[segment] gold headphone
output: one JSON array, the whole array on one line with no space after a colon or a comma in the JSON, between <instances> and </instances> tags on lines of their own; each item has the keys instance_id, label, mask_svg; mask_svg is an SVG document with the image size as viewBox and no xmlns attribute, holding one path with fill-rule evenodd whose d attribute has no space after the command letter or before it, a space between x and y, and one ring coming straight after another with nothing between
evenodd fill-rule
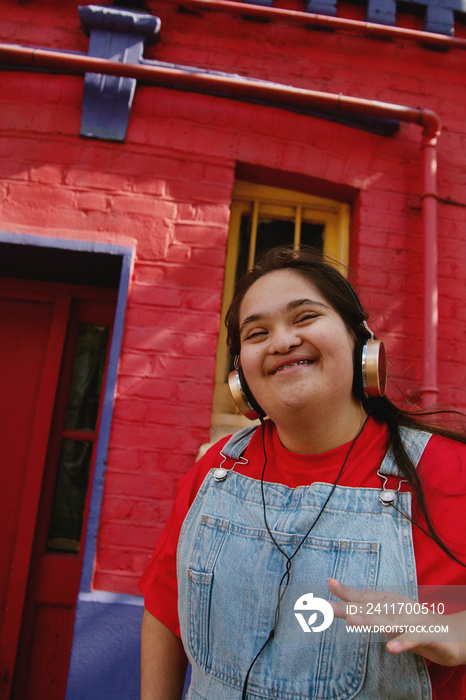
<instances>
[{"instance_id":1,"label":"gold headphone","mask_svg":"<svg viewBox=\"0 0 466 700\"><path fill-rule=\"evenodd\" d=\"M369 327L365 320L363 324L372 337L366 341L360 341L356 344L355 353L355 366L353 386L357 394L361 399L361 387L364 398L375 398L384 396L386 387L386 380L387 376L385 347L382 341L375 339L373 331Z\"/></svg>"},{"instance_id":2,"label":"gold headphone","mask_svg":"<svg viewBox=\"0 0 466 700\"><path fill-rule=\"evenodd\" d=\"M238 366L235 370L230 372L228 376L228 382L230 391L234 401L241 413L251 420L255 420L260 417L265 417L266 414L256 401L245 379L241 366Z\"/></svg>"}]
</instances>

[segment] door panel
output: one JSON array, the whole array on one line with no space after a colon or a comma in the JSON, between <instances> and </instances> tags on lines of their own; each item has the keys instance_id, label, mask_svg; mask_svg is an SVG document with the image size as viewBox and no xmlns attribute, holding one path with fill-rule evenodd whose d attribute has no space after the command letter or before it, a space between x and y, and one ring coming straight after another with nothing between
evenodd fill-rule
<instances>
[{"instance_id":1,"label":"door panel","mask_svg":"<svg viewBox=\"0 0 466 700\"><path fill-rule=\"evenodd\" d=\"M0 322L5 341L0 346L0 382L2 389L0 396L0 423L2 427L1 456L2 467L0 494L0 625L2 625L11 561L14 550L19 516L21 491L24 486L25 473L35 412L35 404L46 354L48 337L53 316L53 305L26 302L15 300L3 299L0 304Z\"/></svg>"},{"instance_id":2,"label":"door panel","mask_svg":"<svg viewBox=\"0 0 466 700\"><path fill-rule=\"evenodd\" d=\"M35 642L26 673L22 678L25 683L23 696L36 700L58 698L64 698L66 689L68 657L63 668L63 659L65 650L69 653L69 645L72 639L74 620L67 607L38 605L35 617L33 635ZM15 686L13 698L18 698L17 691Z\"/></svg>"},{"instance_id":3,"label":"door panel","mask_svg":"<svg viewBox=\"0 0 466 700\"><path fill-rule=\"evenodd\" d=\"M0 697L8 699L13 670L24 599L45 457L68 312L69 299L44 295L34 298L29 295L10 291L8 285L1 285L0 290L0 322L4 339L0 346L0 427L1 432L0 475L0 529L2 533L0 575Z\"/></svg>"}]
</instances>

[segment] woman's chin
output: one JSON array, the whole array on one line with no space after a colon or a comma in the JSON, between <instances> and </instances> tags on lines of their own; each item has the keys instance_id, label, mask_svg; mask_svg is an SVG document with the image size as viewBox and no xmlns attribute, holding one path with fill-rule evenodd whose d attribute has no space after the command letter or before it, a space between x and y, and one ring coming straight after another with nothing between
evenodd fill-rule
<instances>
[{"instance_id":1,"label":"woman's chin","mask_svg":"<svg viewBox=\"0 0 466 700\"><path fill-rule=\"evenodd\" d=\"M301 412L308 412L312 407L312 398L300 392L287 391L283 391L272 401L268 401L269 408L267 415L274 420L293 420L297 418Z\"/></svg>"}]
</instances>

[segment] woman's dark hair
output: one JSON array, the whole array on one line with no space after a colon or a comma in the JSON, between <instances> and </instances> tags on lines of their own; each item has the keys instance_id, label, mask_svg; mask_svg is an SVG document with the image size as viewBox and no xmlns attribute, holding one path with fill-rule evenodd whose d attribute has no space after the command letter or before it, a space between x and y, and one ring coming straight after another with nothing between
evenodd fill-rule
<instances>
[{"instance_id":1,"label":"woman's dark hair","mask_svg":"<svg viewBox=\"0 0 466 700\"><path fill-rule=\"evenodd\" d=\"M340 315L356 342L366 340L371 336L363 323L368 318L356 294L347 280L336 268L334 263L325 259L319 251L304 246L297 250L291 247L272 248L264 254L254 267L240 279L226 317L227 339L230 354L238 357L240 353L240 339L239 316L241 303L246 293L255 282L264 275L278 270L289 269L297 272L314 285ZM388 426L390 438L390 444L397 466L410 485L426 522L427 531L417 523L414 523L427 534L450 556L459 563L464 565L443 542L436 532L429 516L425 497L421 481L416 469L405 448L399 430L400 426L431 432L466 444L466 433L443 427L435 423L432 418L445 412L439 411L404 410L398 407L386 397L367 398L358 394L367 413Z\"/></svg>"}]
</instances>

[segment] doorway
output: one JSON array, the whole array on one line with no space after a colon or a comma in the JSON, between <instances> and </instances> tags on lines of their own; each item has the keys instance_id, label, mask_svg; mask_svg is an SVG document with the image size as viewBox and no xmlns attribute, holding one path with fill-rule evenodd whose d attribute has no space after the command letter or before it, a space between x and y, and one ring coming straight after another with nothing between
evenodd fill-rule
<instances>
[{"instance_id":1,"label":"doorway","mask_svg":"<svg viewBox=\"0 0 466 700\"><path fill-rule=\"evenodd\" d=\"M4 340L0 347L0 430L2 435L0 465L1 532L0 565L0 699L5 700L64 700L76 603L81 577L89 502L102 407L102 391L105 381L118 293L120 259L116 256L101 256L104 267L82 265L92 253L43 249L32 251L33 246L1 246L0 279L0 321ZM61 281L64 277L73 280L72 284ZM4 276L7 270L17 276Z\"/></svg>"}]
</instances>

